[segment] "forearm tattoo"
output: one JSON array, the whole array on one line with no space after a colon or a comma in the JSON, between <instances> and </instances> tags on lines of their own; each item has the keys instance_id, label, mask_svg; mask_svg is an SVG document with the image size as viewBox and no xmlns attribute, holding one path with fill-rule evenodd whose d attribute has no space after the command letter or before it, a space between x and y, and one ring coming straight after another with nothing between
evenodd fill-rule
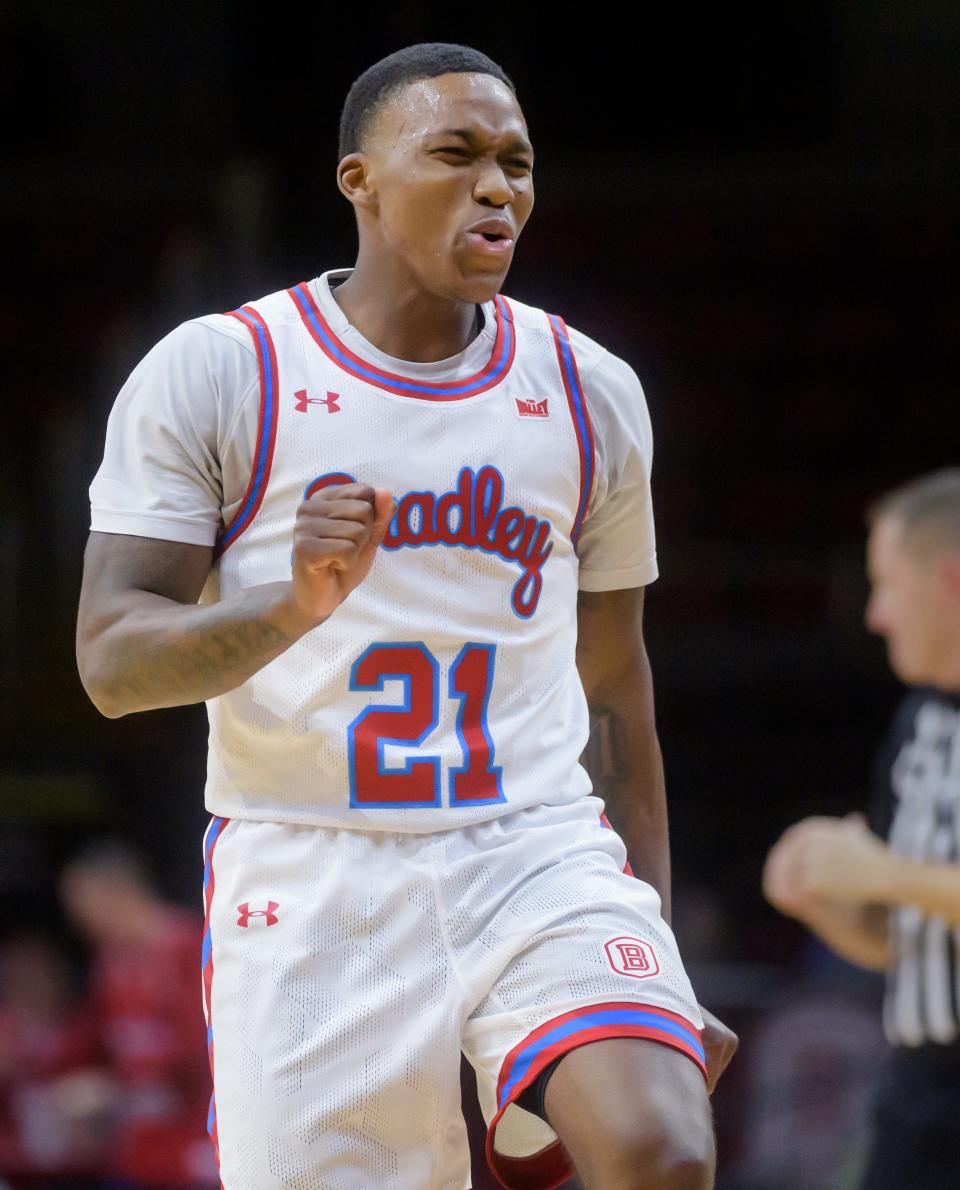
<instances>
[{"instance_id":1,"label":"forearm tattoo","mask_svg":"<svg viewBox=\"0 0 960 1190\"><path fill-rule=\"evenodd\" d=\"M191 609L190 619L198 622L185 624L158 639L153 632L146 641L142 638L124 643L121 655L117 655L110 695L118 702L144 709L203 701L235 688L286 649L294 641L276 625L258 616L256 609L237 609L214 605Z\"/></svg>"}]
</instances>

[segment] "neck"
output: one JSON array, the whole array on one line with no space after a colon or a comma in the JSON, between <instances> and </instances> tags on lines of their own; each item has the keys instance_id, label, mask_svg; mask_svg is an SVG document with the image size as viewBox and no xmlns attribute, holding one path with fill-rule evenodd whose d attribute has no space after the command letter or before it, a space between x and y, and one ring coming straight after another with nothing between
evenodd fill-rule
<instances>
[{"instance_id":1,"label":"neck","mask_svg":"<svg viewBox=\"0 0 960 1190\"><path fill-rule=\"evenodd\" d=\"M949 617L944 617L944 623L937 642L936 655L936 673L933 685L955 697L960 693L960 606L954 606Z\"/></svg>"},{"instance_id":2,"label":"neck","mask_svg":"<svg viewBox=\"0 0 960 1190\"><path fill-rule=\"evenodd\" d=\"M477 335L482 324L478 308L474 303L444 299L425 292L404 268L385 265L382 259L374 263L361 247L356 266L348 279L333 290L334 297L350 322L363 337L387 355L411 362L434 362L449 358L463 351Z\"/></svg>"},{"instance_id":3,"label":"neck","mask_svg":"<svg viewBox=\"0 0 960 1190\"><path fill-rule=\"evenodd\" d=\"M938 688L954 697L960 696L960 656L956 655L946 659L939 672L934 683Z\"/></svg>"}]
</instances>

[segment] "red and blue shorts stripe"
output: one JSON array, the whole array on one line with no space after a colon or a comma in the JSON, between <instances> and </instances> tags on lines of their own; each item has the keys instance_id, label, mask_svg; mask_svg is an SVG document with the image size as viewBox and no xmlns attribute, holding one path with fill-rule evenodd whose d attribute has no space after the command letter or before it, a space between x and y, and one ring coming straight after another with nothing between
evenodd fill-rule
<instances>
[{"instance_id":1,"label":"red and blue shorts stripe","mask_svg":"<svg viewBox=\"0 0 960 1190\"><path fill-rule=\"evenodd\" d=\"M559 1185L573 1173L568 1160L559 1142L527 1158L507 1157L495 1152L495 1132L503 1113L551 1062L582 1045L612 1038L640 1038L655 1041L678 1050L693 1060L706 1078L706 1061L700 1030L680 1015L659 1007L633 1002L609 1002L580 1007L553 1019L536 1029L507 1055L501 1068L497 1091L497 1113L489 1124L486 1147L488 1164L504 1185L516 1190L527 1187L537 1190Z\"/></svg>"},{"instance_id":2,"label":"red and blue shorts stripe","mask_svg":"<svg viewBox=\"0 0 960 1190\"><path fill-rule=\"evenodd\" d=\"M214 855L217 843L229 819L214 816L209 824L204 841L204 880L203 884L205 917L201 956L204 1012L207 1026L207 1046L212 1082L215 1078L212 1009L212 988L214 965L211 931L211 909L215 888ZM219 1149L217 1123L215 1089L214 1085L209 1106L207 1126L219 1167Z\"/></svg>"}]
</instances>

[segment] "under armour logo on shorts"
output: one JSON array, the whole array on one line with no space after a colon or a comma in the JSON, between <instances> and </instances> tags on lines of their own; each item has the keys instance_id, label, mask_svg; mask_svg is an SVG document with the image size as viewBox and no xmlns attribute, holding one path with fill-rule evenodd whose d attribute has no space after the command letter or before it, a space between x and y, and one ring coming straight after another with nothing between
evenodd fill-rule
<instances>
[{"instance_id":1,"label":"under armour logo on shorts","mask_svg":"<svg viewBox=\"0 0 960 1190\"><path fill-rule=\"evenodd\" d=\"M278 923L278 918L275 911L279 908L279 903L269 900L265 909L255 909L251 910L248 901L237 906L238 911L240 915L237 922L239 926L247 928L251 919L265 919L266 926L271 926Z\"/></svg>"},{"instance_id":2,"label":"under armour logo on shorts","mask_svg":"<svg viewBox=\"0 0 960 1190\"><path fill-rule=\"evenodd\" d=\"M636 978L646 978L659 973L659 965L653 950L649 944L637 938L624 936L612 939L606 943L604 948L611 967L620 974Z\"/></svg>"}]
</instances>

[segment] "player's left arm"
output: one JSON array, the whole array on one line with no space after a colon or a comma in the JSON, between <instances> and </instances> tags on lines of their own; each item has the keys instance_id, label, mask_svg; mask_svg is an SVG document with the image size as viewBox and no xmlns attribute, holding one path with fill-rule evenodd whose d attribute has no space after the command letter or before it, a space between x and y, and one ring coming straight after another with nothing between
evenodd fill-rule
<instances>
[{"instance_id":1,"label":"player's left arm","mask_svg":"<svg viewBox=\"0 0 960 1190\"><path fill-rule=\"evenodd\" d=\"M655 724L652 676L643 638L644 587L604 591L579 591L577 664L593 722L601 736L593 755L600 758L602 769L591 774L603 796L612 822L622 837L635 872L661 895L663 918L669 922L671 905L668 825L663 767Z\"/></svg>"},{"instance_id":2,"label":"player's left arm","mask_svg":"<svg viewBox=\"0 0 960 1190\"><path fill-rule=\"evenodd\" d=\"M655 723L652 676L643 637L644 587L579 593L577 663L593 722L599 735L592 750L592 775L613 823L625 843L634 872L660 893L663 919L670 922L670 866L668 824L663 766ZM701 1006L704 1022L703 1041L707 1057L708 1087L711 1094L738 1046L738 1038L723 1022Z\"/></svg>"}]
</instances>

